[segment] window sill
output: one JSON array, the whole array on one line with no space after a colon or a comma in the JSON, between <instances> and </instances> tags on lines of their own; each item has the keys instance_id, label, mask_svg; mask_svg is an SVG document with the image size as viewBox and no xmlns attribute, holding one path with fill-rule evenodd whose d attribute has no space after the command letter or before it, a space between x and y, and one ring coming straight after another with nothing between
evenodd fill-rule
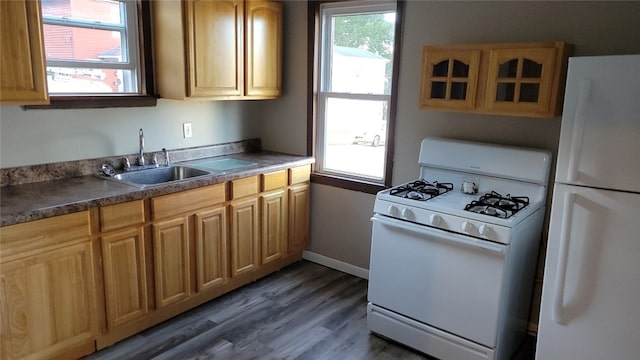
<instances>
[{"instance_id":1,"label":"window sill","mask_svg":"<svg viewBox=\"0 0 640 360\"><path fill-rule=\"evenodd\" d=\"M370 182L332 175L317 173L311 173L311 182L345 189L349 190L362 192L371 194L375 194L380 191L386 189L384 185L376 183Z\"/></svg>"},{"instance_id":2,"label":"window sill","mask_svg":"<svg viewBox=\"0 0 640 360\"><path fill-rule=\"evenodd\" d=\"M138 107L154 107L157 103L157 96L153 95L123 95L121 96L51 96L49 105L27 105L22 107L26 110L66 109L86 109L109 108Z\"/></svg>"}]
</instances>

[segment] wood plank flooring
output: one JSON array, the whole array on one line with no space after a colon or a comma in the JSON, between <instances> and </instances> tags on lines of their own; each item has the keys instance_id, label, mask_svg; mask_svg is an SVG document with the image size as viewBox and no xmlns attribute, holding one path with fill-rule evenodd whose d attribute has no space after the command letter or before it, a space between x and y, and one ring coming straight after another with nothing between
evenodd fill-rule
<instances>
[{"instance_id":1,"label":"wood plank flooring","mask_svg":"<svg viewBox=\"0 0 640 360\"><path fill-rule=\"evenodd\" d=\"M412 350L369 333L366 324L366 309L367 281L311 262L301 261L256 282L211 301L85 358L89 360L159 359L261 359L431 359ZM514 358L520 360L533 360L533 348L525 348L524 352Z\"/></svg>"}]
</instances>

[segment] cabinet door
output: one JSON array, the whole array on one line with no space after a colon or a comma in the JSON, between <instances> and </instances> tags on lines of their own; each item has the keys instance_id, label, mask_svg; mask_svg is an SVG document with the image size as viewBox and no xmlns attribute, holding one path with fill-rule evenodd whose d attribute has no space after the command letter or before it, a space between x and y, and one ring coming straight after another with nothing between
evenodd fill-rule
<instances>
[{"instance_id":1,"label":"cabinet door","mask_svg":"<svg viewBox=\"0 0 640 360\"><path fill-rule=\"evenodd\" d=\"M280 95L281 87L282 47L282 26L283 18L282 4L278 2L249 0L246 4L246 29L247 33L246 54L246 95L253 96L275 97Z\"/></svg>"},{"instance_id":2,"label":"cabinet door","mask_svg":"<svg viewBox=\"0 0 640 360\"><path fill-rule=\"evenodd\" d=\"M239 0L231 1L221 1L195 0L186 2L186 21L188 41L186 50L189 58L189 67L187 71L189 75L188 96L196 97L223 96L239 96L244 94L244 2Z\"/></svg>"},{"instance_id":3,"label":"cabinet door","mask_svg":"<svg viewBox=\"0 0 640 360\"><path fill-rule=\"evenodd\" d=\"M226 210L223 206L219 208L200 212L195 215L196 233L196 283L198 292L227 283L227 241L226 218Z\"/></svg>"},{"instance_id":4,"label":"cabinet door","mask_svg":"<svg viewBox=\"0 0 640 360\"><path fill-rule=\"evenodd\" d=\"M426 46L423 50L421 91L420 98L420 107L425 108L429 107L451 109L473 109L475 105L479 70L480 50L448 49L439 49Z\"/></svg>"},{"instance_id":5,"label":"cabinet door","mask_svg":"<svg viewBox=\"0 0 640 360\"><path fill-rule=\"evenodd\" d=\"M112 328L126 322L140 317L148 313L147 288L144 236L143 227L138 227L104 236L102 240L102 249L107 317L107 326Z\"/></svg>"},{"instance_id":6,"label":"cabinet door","mask_svg":"<svg viewBox=\"0 0 640 360\"><path fill-rule=\"evenodd\" d=\"M259 265L258 241L259 237L258 224L258 202L257 198L250 198L246 200L235 202L230 205L231 221L230 220L231 242L231 263L232 277L253 271Z\"/></svg>"},{"instance_id":7,"label":"cabinet door","mask_svg":"<svg viewBox=\"0 0 640 360\"><path fill-rule=\"evenodd\" d=\"M290 254L302 251L306 246L308 241L309 223L309 208L310 204L309 199L309 184L299 184L289 188L288 193L289 212L288 219L288 249Z\"/></svg>"},{"instance_id":8,"label":"cabinet door","mask_svg":"<svg viewBox=\"0 0 640 360\"><path fill-rule=\"evenodd\" d=\"M261 258L262 264L266 264L270 262L284 257L286 250L286 238L287 228L286 217L287 211L286 196L285 189L266 193L261 196L261 223L262 227L261 250Z\"/></svg>"},{"instance_id":9,"label":"cabinet door","mask_svg":"<svg viewBox=\"0 0 640 360\"><path fill-rule=\"evenodd\" d=\"M83 355L71 351L84 343L92 346L96 333L96 314L93 283L92 258L91 243L87 241L18 260L3 264L0 274L0 308L2 341L1 345L3 358L27 358L35 359L66 355L71 357Z\"/></svg>"},{"instance_id":10,"label":"cabinet door","mask_svg":"<svg viewBox=\"0 0 640 360\"><path fill-rule=\"evenodd\" d=\"M0 1L0 42L2 46L2 51L0 55L0 104L26 105L31 104L49 104L46 76L41 18L40 1L11 0L13 1Z\"/></svg>"},{"instance_id":11,"label":"cabinet door","mask_svg":"<svg viewBox=\"0 0 640 360\"><path fill-rule=\"evenodd\" d=\"M488 109L495 111L513 112L539 114L544 114L550 112L550 105L556 53L556 48L531 48L527 49L499 49L491 50L488 70L486 104Z\"/></svg>"},{"instance_id":12,"label":"cabinet door","mask_svg":"<svg viewBox=\"0 0 640 360\"><path fill-rule=\"evenodd\" d=\"M190 296L190 283L189 238L188 221L186 217L182 217L157 223L153 225L153 250L155 283L156 303L159 308L172 304L187 298Z\"/></svg>"}]
</instances>

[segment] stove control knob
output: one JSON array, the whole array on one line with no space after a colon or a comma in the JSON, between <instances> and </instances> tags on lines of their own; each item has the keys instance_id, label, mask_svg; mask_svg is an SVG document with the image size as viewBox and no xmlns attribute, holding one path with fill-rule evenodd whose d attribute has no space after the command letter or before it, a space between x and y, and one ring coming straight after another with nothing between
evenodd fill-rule
<instances>
[{"instance_id":1,"label":"stove control knob","mask_svg":"<svg viewBox=\"0 0 640 360\"><path fill-rule=\"evenodd\" d=\"M474 229L474 225L468 222L469 221L464 221L461 225L462 232L463 231L468 233L470 232Z\"/></svg>"},{"instance_id":2,"label":"stove control knob","mask_svg":"<svg viewBox=\"0 0 640 360\"><path fill-rule=\"evenodd\" d=\"M393 216L398 216L399 212L399 210L396 206L392 205L391 204L388 208L388 213Z\"/></svg>"},{"instance_id":3,"label":"stove control knob","mask_svg":"<svg viewBox=\"0 0 640 360\"><path fill-rule=\"evenodd\" d=\"M492 230L492 228L488 225L484 225L484 224L479 227L479 234L485 237L489 236Z\"/></svg>"},{"instance_id":4,"label":"stove control knob","mask_svg":"<svg viewBox=\"0 0 640 360\"><path fill-rule=\"evenodd\" d=\"M433 214L429 216L429 221L431 225L436 226L441 223L442 219L441 216L440 216L436 214Z\"/></svg>"},{"instance_id":5,"label":"stove control knob","mask_svg":"<svg viewBox=\"0 0 640 360\"><path fill-rule=\"evenodd\" d=\"M402 216L403 217L408 219L412 219L413 217L413 212L408 208L403 208L402 213L401 212Z\"/></svg>"}]
</instances>

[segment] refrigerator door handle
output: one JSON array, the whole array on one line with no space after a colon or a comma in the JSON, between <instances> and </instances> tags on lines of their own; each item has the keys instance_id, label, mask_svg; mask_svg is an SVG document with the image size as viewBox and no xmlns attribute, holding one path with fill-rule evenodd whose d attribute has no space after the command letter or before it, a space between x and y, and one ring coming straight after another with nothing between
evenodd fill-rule
<instances>
[{"instance_id":1,"label":"refrigerator door handle","mask_svg":"<svg viewBox=\"0 0 640 360\"><path fill-rule=\"evenodd\" d=\"M557 323L563 325L565 324L562 315L567 266L570 236L570 232L573 214L573 210L576 200L576 194L572 192L566 192L564 198L564 203L562 219L563 219L560 236L558 260L557 264L553 305L552 320Z\"/></svg>"},{"instance_id":2,"label":"refrigerator door handle","mask_svg":"<svg viewBox=\"0 0 640 360\"><path fill-rule=\"evenodd\" d=\"M579 158L583 141L585 122L585 115L591 89L592 80L588 79L584 79L580 81L579 90L573 124L573 130L572 134L571 147L569 150L568 175L568 181L573 182L577 181L578 173Z\"/></svg>"}]
</instances>

